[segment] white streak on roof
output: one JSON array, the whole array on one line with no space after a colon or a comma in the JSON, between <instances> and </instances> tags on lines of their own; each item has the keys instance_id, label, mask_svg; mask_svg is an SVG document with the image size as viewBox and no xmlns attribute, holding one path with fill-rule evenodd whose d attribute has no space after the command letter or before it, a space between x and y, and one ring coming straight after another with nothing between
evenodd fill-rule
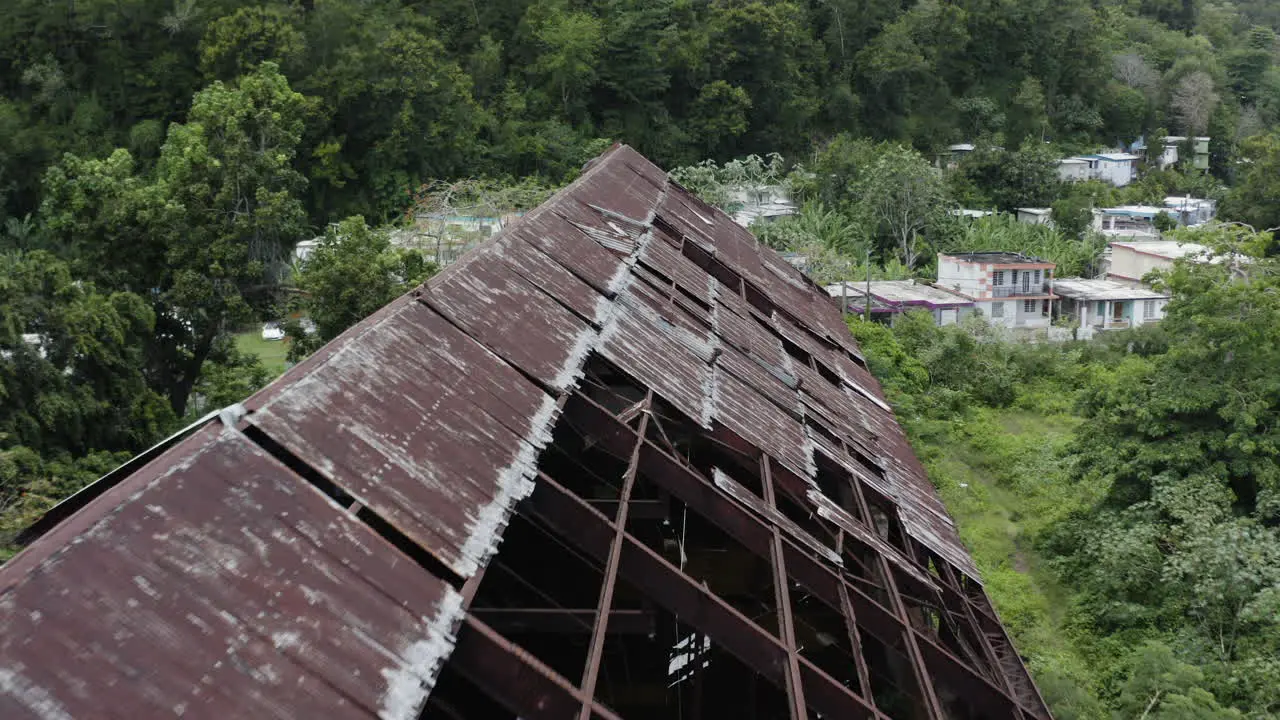
<instances>
[{"instance_id":1,"label":"white streak on roof","mask_svg":"<svg viewBox=\"0 0 1280 720\"><path fill-rule=\"evenodd\" d=\"M446 587L435 616L425 620L426 636L411 642L399 652L399 664L381 670L381 674L387 683L378 714L379 720L414 720L421 711L438 675L441 665L453 650L456 630L464 615L462 595L450 587Z\"/></svg>"},{"instance_id":2,"label":"white streak on roof","mask_svg":"<svg viewBox=\"0 0 1280 720\"><path fill-rule=\"evenodd\" d=\"M551 426L558 414L556 398L546 394L541 405L532 419L527 442L522 442L513 462L501 470L496 481L496 493L489 502L481 506L468 525L466 538L462 545L457 570L463 578L470 578L496 551L514 506L529 495L534 489L533 479L537 471L536 461L541 450L551 440Z\"/></svg>"},{"instance_id":3,"label":"white streak on roof","mask_svg":"<svg viewBox=\"0 0 1280 720\"><path fill-rule=\"evenodd\" d=\"M43 720L75 720L62 705L45 689L36 685L17 671L7 668L0 668L0 695L13 700L18 706L31 712L34 716Z\"/></svg>"},{"instance_id":4,"label":"white streak on roof","mask_svg":"<svg viewBox=\"0 0 1280 720\"><path fill-rule=\"evenodd\" d=\"M699 422L704 429L711 429L715 418L715 409L718 401L719 387L716 377L718 370L718 364L713 361L704 378L703 395ZM721 328L719 294L719 283L712 277L708 275L708 295L710 300L712 325L713 331L712 338L717 340L723 334Z\"/></svg>"}]
</instances>

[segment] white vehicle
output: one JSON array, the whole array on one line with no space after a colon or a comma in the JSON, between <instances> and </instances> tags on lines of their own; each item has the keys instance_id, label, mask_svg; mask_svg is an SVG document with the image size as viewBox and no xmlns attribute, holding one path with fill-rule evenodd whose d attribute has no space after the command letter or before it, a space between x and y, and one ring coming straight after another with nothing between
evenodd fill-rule
<instances>
[{"instance_id":1,"label":"white vehicle","mask_svg":"<svg viewBox=\"0 0 1280 720\"><path fill-rule=\"evenodd\" d=\"M263 325L261 336L264 341L281 340L285 337L285 333L278 323L270 322Z\"/></svg>"}]
</instances>

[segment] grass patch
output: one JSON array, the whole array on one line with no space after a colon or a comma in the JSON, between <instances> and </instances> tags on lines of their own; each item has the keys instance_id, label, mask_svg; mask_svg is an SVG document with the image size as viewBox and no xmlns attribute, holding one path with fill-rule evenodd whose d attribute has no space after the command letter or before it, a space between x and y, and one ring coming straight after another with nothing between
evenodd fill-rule
<instances>
[{"instance_id":1,"label":"grass patch","mask_svg":"<svg viewBox=\"0 0 1280 720\"><path fill-rule=\"evenodd\" d=\"M971 553L994 605L1049 701L1054 704L1056 686L1088 686L1091 675L1087 659L1081 654L1069 615L1070 593L1059 585L1054 573L1036 552L1036 537L1045 527L1068 512L1094 500L1090 489L1072 482L1060 454L1080 420L1074 416L1015 409L978 408L962 423L931 424L927 432L915 433L915 446ZM1092 717L1092 712L1067 713L1076 717Z\"/></svg>"},{"instance_id":2,"label":"grass patch","mask_svg":"<svg viewBox=\"0 0 1280 720\"><path fill-rule=\"evenodd\" d=\"M288 364L286 358L288 350L287 340L262 340L260 328L235 334L236 346L242 353L256 355L274 378L287 370Z\"/></svg>"}]
</instances>

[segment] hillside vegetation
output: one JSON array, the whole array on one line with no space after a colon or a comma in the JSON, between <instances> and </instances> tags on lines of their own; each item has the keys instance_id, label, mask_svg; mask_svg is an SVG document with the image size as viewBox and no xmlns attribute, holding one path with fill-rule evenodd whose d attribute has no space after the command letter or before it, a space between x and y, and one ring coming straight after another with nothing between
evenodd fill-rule
<instances>
[{"instance_id":1,"label":"hillside vegetation","mask_svg":"<svg viewBox=\"0 0 1280 720\"><path fill-rule=\"evenodd\" d=\"M929 314L908 315L893 330L854 319L850 323L969 546L989 592L1058 718L1270 718L1280 711L1280 548L1276 429L1280 400L1274 366L1280 359L1280 297L1274 260L1259 260L1246 280L1231 280L1222 266L1180 266L1162 281L1176 296L1160 326L1114 333L1092 344L1014 345L998 340L981 322L938 329Z\"/></svg>"}]
</instances>

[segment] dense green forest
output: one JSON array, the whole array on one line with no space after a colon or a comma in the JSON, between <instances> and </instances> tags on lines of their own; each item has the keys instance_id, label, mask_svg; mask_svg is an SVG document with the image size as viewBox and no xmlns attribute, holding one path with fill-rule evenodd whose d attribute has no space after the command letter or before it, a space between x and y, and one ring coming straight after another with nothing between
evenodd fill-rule
<instances>
[{"instance_id":1,"label":"dense green forest","mask_svg":"<svg viewBox=\"0 0 1280 720\"><path fill-rule=\"evenodd\" d=\"M231 83L271 60L297 97L280 141L296 174L291 186L312 226L358 213L378 223L403 212L407 194L428 179L478 175L566 177L611 140L626 141L665 167L772 152L803 159L816 144L841 132L904 143L927 154L950 143L991 136L1013 150L1030 138L1073 148L1124 141L1165 128L1175 133L1212 135L1214 171L1225 178L1240 141L1280 121L1280 71L1275 67L1277 10L1268 2L1206 2L1202 0L963 0L959 2L883 0L502 0L482 3L471 0L307 0L251 3L240 0L9 0L0 9L0 213L17 219L38 211L44 196L44 170L63 161L64 152L97 159L125 147L137 174L159 173L171 124L191 121L192 97L215 82Z\"/></svg>"},{"instance_id":2,"label":"dense green forest","mask_svg":"<svg viewBox=\"0 0 1280 720\"><path fill-rule=\"evenodd\" d=\"M1092 273L1105 242L1089 230L1092 208L1186 193L1218 200L1226 224L1199 231L1194 240L1253 258L1232 280L1225 265L1180 268L1162 280L1177 296L1160 328L1113 334L1095 344L1012 346L979 324L944 330L913 318L894 329L853 323L1048 699L1059 718L1268 718L1280 713L1280 479L1278 468L1280 281L1271 232L1280 222L1280 5L1272 0L534 0L296 0L8 0L0 4L0 546L53 504L169 432L266 384L287 359L244 330L266 320L283 320L294 361L435 271L434 257L394 245L389 229L463 191L513 211L533 205L615 140L633 145L714 204L731 206L730 188L782 185L802 204L798 215L753 228L769 246L805 255L815 279L930 277L937 251L1020 250L1056 261L1061 276ZM1126 188L1058 181L1058 157L1168 135L1211 135L1208 172L1183 164L1160 171L1149 155L1139 180ZM1020 225L1004 214L970 221L950 212L959 207L1007 211L1022 206L1052 207L1054 227ZM939 154L958 141L977 145L952 170ZM324 237L305 266L292 261L295 243Z\"/></svg>"}]
</instances>

